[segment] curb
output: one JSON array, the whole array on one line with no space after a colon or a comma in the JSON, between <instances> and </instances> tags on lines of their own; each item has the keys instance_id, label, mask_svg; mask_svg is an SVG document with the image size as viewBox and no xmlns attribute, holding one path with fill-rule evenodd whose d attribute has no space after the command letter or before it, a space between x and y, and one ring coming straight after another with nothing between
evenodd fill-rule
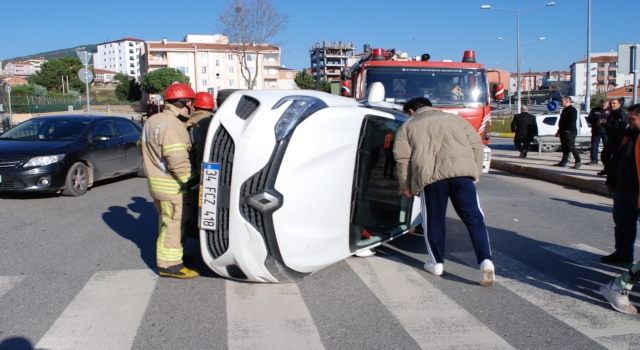
<instances>
[{"instance_id":1,"label":"curb","mask_svg":"<svg viewBox=\"0 0 640 350\"><path fill-rule=\"evenodd\" d=\"M515 133L503 133L491 132L491 136L494 137L500 137L511 138L515 137Z\"/></svg>"},{"instance_id":2,"label":"curb","mask_svg":"<svg viewBox=\"0 0 640 350\"><path fill-rule=\"evenodd\" d=\"M608 196L610 195L605 186L603 181L601 182L591 180L587 180L582 178L558 173L558 172L546 169L542 169L513 164L505 161L493 159L491 161L491 168L493 168L524 175L540 179L559 184L582 189Z\"/></svg>"}]
</instances>

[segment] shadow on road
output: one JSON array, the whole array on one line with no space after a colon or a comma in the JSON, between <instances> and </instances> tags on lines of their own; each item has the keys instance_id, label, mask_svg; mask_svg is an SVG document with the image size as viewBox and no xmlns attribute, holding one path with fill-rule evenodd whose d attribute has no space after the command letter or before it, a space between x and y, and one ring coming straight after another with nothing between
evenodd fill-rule
<instances>
[{"instance_id":1,"label":"shadow on road","mask_svg":"<svg viewBox=\"0 0 640 350\"><path fill-rule=\"evenodd\" d=\"M612 213L612 204L606 205L600 205L594 204L584 203L568 200L557 198L549 198L552 200L561 202L565 202L570 205L582 208L600 211L608 213Z\"/></svg>"},{"instance_id":2,"label":"shadow on road","mask_svg":"<svg viewBox=\"0 0 640 350\"><path fill-rule=\"evenodd\" d=\"M150 269L156 269L155 249L157 237L157 229L158 215L153 203L142 197L132 197L132 202L125 207L119 206L110 206L108 212L103 213L102 217L105 223L113 230L121 236L136 244L140 251L140 256Z\"/></svg>"},{"instance_id":3,"label":"shadow on road","mask_svg":"<svg viewBox=\"0 0 640 350\"><path fill-rule=\"evenodd\" d=\"M0 350L34 350L34 348L30 341L22 337L12 337L4 340L0 343Z\"/></svg>"}]
</instances>

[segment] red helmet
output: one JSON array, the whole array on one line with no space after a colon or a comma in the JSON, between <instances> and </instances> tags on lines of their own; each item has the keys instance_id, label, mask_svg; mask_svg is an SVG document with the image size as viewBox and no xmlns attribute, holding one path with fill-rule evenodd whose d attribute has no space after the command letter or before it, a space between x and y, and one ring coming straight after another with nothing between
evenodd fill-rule
<instances>
[{"instance_id":1,"label":"red helmet","mask_svg":"<svg viewBox=\"0 0 640 350\"><path fill-rule=\"evenodd\" d=\"M196 96L195 98L194 107L198 108L211 110L215 108L214 100L213 96L209 93L205 92L200 92L195 95Z\"/></svg>"},{"instance_id":2,"label":"red helmet","mask_svg":"<svg viewBox=\"0 0 640 350\"><path fill-rule=\"evenodd\" d=\"M176 83L171 85L167 88L164 96L165 100L191 99L195 99L196 97L195 93L192 88L188 85L183 83Z\"/></svg>"}]
</instances>

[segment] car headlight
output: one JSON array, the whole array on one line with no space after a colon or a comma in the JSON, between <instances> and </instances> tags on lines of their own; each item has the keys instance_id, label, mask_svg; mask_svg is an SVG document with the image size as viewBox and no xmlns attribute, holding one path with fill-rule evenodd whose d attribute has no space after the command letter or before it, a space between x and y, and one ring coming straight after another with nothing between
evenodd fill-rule
<instances>
[{"instance_id":1,"label":"car headlight","mask_svg":"<svg viewBox=\"0 0 640 350\"><path fill-rule=\"evenodd\" d=\"M272 109L276 109L286 102L292 101L291 105L290 105L281 117L275 127L276 140L279 142L289 135L295 128L298 125L308 117L319 110L320 110L329 106L323 101L317 98L309 96L286 96L276 103Z\"/></svg>"},{"instance_id":2,"label":"car headlight","mask_svg":"<svg viewBox=\"0 0 640 350\"><path fill-rule=\"evenodd\" d=\"M43 156L32 158L27 162L22 166L24 167L39 167L49 165L60 161L66 156L63 154L58 154L60 155Z\"/></svg>"}]
</instances>

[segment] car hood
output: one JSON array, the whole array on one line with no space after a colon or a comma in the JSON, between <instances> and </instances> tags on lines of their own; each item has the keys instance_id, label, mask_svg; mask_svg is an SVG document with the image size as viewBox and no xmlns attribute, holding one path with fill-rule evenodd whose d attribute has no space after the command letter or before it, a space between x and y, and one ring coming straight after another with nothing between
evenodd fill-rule
<instances>
[{"instance_id":1,"label":"car hood","mask_svg":"<svg viewBox=\"0 0 640 350\"><path fill-rule=\"evenodd\" d=\"M0 157L29 157L49 155L60 154L66 154L71 149L75 142L73 141L26 141L4 140L0 139Z\"/></svg>"}]
</instances>

